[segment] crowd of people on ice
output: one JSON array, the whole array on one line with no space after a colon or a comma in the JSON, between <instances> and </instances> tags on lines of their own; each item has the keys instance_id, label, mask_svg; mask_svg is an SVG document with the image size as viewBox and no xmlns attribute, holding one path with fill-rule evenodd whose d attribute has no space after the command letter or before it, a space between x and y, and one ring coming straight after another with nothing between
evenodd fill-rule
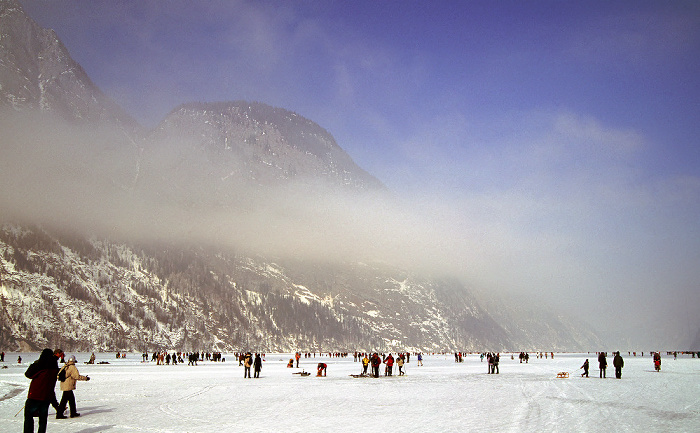
<instances>
[{"instance_id":1,"label":"crowd of people on ice","mask_svg":"<svg viewBox=\"0 0 700 433\"><path fill-rule=\"evenodd\" d=\"M150 358L152 362L155 361L157 365L175 365L184 363L184 359L188 358L188 365L197 365L197 361L204 361L221 362L225 361L220 352L175 352L171 353L167 351L155 351ZM149 356L147 352L141 354L142 362L148 362ZM116 356L119 358L119 351Z\"/></svg>"},{"instance_id":2,"label":"crowd of people on ice","mask_svg":"<svg viewBox=\"0 0 700 433\"><path fill-rule=\"evenodd\" d=\"M26 369L25 376L31 381L24 411L24 432L34 432L34 417L38 418L40 433L46 432L49 405L56 409L56 419L66 419L65 410L69 409L71 418L79 417L74 392L77 381L89 381L90 377L80 375L76 363L76 356L71 356L66 359L62 349L44 349L37 360ZM358 352L354 352L353 361L361 363L362 369L358 376L379 377L382 364L384 365L384 376L392 376L396 365L399 377L405 374L404 367L410 360L412 353L405 352L393 354ZM197 365L197 361L226 362L219 352L180 352L156 351L150 358L157 365L175 365L184 363L184 358L189 359L189 365ZM265 353L237 352L233 354L244 369L244 378L259 378L265 356ZM479 353L482 362L486 359L488 367L487 374L499 374L500 354L491 352ZM598 351L597 356L600 378L606 378L608 363L608 353ZM621 379L624 360L619 351L612 354L612 362L616 378ZM316 352L297 353L289 360L288 367L299 367L301 358L316 358ZM655 371L661 371L661 352L647 352L652 358ZM317 365L317 376L326 376L328 364L320 361ZM342 352L319 354L331 358L349 357L349 353ZM539 359L554 358L554 352L537 352L535 356ZM590 366L588 358L579 369L583 370L582 377L588 377ZM454 352L455 362L462 362L469 352ZM60 403L55 396L55 384L59 380L62 393ZM530 355L526 352L519 352L518 357L520 362L528 363ZM423 366L423 353L414 353L418 366ZM141 362L149 362L149 353L143 352ZM681 352L695 357L700 358L700 352ZM86 364L93 364L96 358L93 352ZM126 352L117 352L117 358L126 358ZM667 355L677 358L679 352L667 352ZM5 362L5 351L0 353L0 362ZM637 352L628 352L629 356L637 356ZM21 355L16 362L22 364ZM59 369L59 361L64 365ZM510 360L514 360L513 353Z\"/></svg>"}]
</instances>

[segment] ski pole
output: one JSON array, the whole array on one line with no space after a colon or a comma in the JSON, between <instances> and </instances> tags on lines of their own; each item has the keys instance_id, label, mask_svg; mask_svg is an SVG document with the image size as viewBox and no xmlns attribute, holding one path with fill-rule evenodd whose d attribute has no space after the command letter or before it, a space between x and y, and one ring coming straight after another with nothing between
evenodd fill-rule
<instances>
[{"instance_id":1,"label":"ski pole","mask_svg":"<svg viewBox=\"0 0 700 433\"><path fill-rule=\"evenodd\" d=\"M24 408L25 410L26 402L25 405L21 408L20 409L15 415L14 417L16 417Z\"/></svg>"}]
</instances>

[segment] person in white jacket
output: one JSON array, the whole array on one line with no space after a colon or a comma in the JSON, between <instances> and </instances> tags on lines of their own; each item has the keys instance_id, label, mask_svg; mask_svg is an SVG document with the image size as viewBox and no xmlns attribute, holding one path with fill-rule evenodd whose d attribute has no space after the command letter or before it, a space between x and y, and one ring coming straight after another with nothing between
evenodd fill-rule
<instances>
[{"instance_id":1,"label":"person in white jacket","mask_svg":"<svg viewBox=\"0 0 700 433\"><path fill-rule=\"evenodd\" d=\"M60 382L60 388L63 392L56 418L59 419L67 418L63 413L66 408L66 404L68 404L70 408L70 417L72 418L81 416L76 409L76 403L73 391L76 389L76 383L78 380L89 381L90 377L80 375L76 366L76 359L74 355L71 355L65 365L59 372L58 376L60 381L62 376L62 372L65 371L65 380Z\"/></svg>"}]
</instances>

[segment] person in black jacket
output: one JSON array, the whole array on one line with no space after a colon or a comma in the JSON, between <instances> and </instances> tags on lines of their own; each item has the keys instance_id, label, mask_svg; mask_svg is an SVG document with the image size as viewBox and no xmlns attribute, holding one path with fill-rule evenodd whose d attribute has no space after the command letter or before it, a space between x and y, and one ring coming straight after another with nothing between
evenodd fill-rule
<instances>
[{"instance_id":1,"label":"person in black jacket","mask_svg":"<svg viewBox=\"0 0 700 433\"><path fill-rule=\"evenodd\" d=\"M24 429L24 433L33 433L34 429L34 417L39 417L39 423L38 433L46 433L48 414L48 409L52 402L56 399L54 390L58 372L59 370L57 360L52 350L47 348L42 351L38 360L31 364L25 372L25 376L31 380L29 388L28 397L25 404Z\"/></svg>"},{"instance_id":2,"label":"person in black jacket","mask_svg":"<svg viewBox=\"0 0 700 433\"><path fill-rule=\"evenodd\" d=\"M253 367L254 367L254 378L259 378L259 376L262 366L262 360L260 354L256 354Z\"/></svg>"},{"instance_id":3,"label":"person in black jacket","mask_svg":"<svg viewBox=\"0 0 700 433\"><path fill-rule=\"evenodd\" d=\"M600 372L600 378L605 378L606 376L607 361L605 352L600 352L599 356L598 357Z\"/></svg>"},{"instance_id":4,"label":"person in black jacket","mask_svg":"<svg viewBox=\"0 0 700 433\"><path fill-rule=\"evenodd\" d=\"M377 352L372 355L371 361L372 372L372 376L376 378L380 377L379 376L379 365L380 367L382 361L381 360Z\"/></svg>"},{"instance_id":5,"label":"person in black jacket","mask_svg":"<svg viewBox=\"0 0 700 433\"><path fill-rule=\"evenodd\" d=\"M580 368L581 369L585 370L584 371L581 375L581 377L586 376L584 377L589 377L589 361L587 358L584 363Z\"/></svg>"},{"instance_id":6,"label":"person in black jacket","mask_svg":"<svg viewBox=\"0 0 700 433\"><path fill-rule=\"evenodd\" d=\"M615 377L620 380L622 372L621 371L624 365L624 362L622 356L621 358L620 351L616 352L613 361L613 365L615 369Z\"/></svg>"}]
</instances>

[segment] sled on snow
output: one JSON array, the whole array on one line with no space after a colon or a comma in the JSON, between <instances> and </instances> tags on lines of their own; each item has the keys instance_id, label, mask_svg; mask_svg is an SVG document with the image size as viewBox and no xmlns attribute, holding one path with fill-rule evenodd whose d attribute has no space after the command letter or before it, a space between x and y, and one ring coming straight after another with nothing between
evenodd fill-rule
<instances>
[{"instance_id":1,"label":"sled on snow","mask_svg":"<svg viewBox=\"0 0 700 433\"><path fill-rule=\"evenodd\" d=\"M557 378L568 378L569 376L569 372L561 372L557 373Z\"/></svg>"},{"instance_id":2,"label":"sled on snow","mask_svg":"<svg viewBox=\"0 0 700 433\"><path fill-rule=\"evenodd\" d=\"M299 375L305 377L310 375L311 373L303 371L299 372L295 372L291 374Z\"/></svg>"}]
</instances>

